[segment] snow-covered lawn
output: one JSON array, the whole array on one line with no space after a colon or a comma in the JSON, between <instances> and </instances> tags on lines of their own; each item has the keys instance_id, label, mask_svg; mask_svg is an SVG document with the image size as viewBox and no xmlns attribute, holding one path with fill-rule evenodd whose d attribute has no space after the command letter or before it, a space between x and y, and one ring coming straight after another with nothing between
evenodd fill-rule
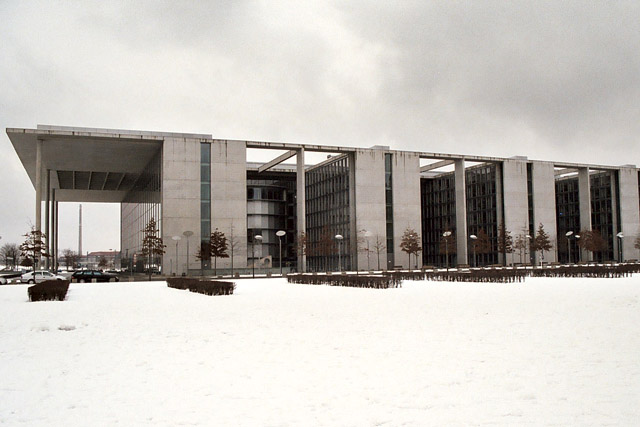
<instances>
[{"instance_id":1,"label":"snow-covered lawn","mask_svg":"<svg viewBox=\"0 0 640 427\"><path fill-rule=\"evenodd\" d=\"M212 297L168 288L165 283L71 284L67 302L27 302L27 285L0 286L0 425L50 426L223 425L275 426L474 425L638 425L640 421L640 275L627 279L528 279L522 284L482 284L405 282L401 289L376 290L288 284L282 279L239 280L236 295Z\"/></svg>"}]
</instances>

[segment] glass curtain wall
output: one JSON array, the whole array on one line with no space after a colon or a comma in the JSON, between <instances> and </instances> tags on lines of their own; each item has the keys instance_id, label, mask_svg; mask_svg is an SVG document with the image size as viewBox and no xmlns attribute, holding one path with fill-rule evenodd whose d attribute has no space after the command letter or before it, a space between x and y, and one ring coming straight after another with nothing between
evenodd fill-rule
<instances>
[{"instance_id":1,"label":"glass curtain wall","mask_svg":"<svg viewBox=\"0 0 640 427\"><path fill-rule=\"evenodd\" d=\"M136 181L132 189L127 195L121 205L121 238L122 258L121 263L122 267L130 271L144 272L149 267L159 271L162 261L162 256L153 258L150 266L148 266L148 258L141 255L144 233L143 231L152 218L156 221L156 226L160 237L162 228L161 203L161 150L153 158L147 165Z\"/></svg>"},{"instance_id":2,"label":"glass curtain wall","mask_svg":"<svg viewBox=\"0 0 640 427\"><path fill-rule=\"evenodd\" d=\"M336 271L340 269L351 269L352 262L351 257L349 194L349 157L345 155L335 157L307 170L305 174L306 188L306 229L308 242L307 247L307 267L309 271ZM338 234L342 236L343 240L339 241L334 238Z\"/></svg>"},{"instance_id":3,"label":"glass curtain wall","mask_svg":"<svg viewBox=\"0 0 640 427\"><path fill-rule=\"evenodd\" d=\"M208 254L208 248L211 232L211 145L208 143L200 143L201 164L200 165L201 191L201 253ZM210 269L211 263L210 257L204 255L201 261L201 269L206 270Z\"/></svg>"},{"instance_id":4,"label":"glass curtain wall","mask_svg":"<svg viewBox=\"0 0 640 427\"><path fill-rule=\"evenodd\" d=\"M562 263L571 262L578 262L580 255L575 235L580 235L580 218L579 199L578 178L562 178L555 181L556 203L556 214L558 242L557 247L558 257L558 261ZM573 234L567 239L566 232L573 231ZM571 254L571 260L569 260L569 251Z\"/></svg>"}]
</instances>

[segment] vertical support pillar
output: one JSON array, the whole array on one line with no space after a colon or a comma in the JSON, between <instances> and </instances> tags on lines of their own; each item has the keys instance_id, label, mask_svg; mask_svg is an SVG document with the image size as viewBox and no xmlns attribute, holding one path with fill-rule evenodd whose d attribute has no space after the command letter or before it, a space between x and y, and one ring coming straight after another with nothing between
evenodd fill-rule
<instances>
[{"instance_id":1,"label":"vertical support pillar","mask_svg":"<svg viewBox=\"0 0 640 427\"><path fill-rule=\"evenodd\" d=\"M54 266L57 270L59 264L58 255L58 237L59 209L58 202L55 198L55 188L54 191L54 219L54 241L53 239L54 247Z\"/></svg>"},{"instance_id":2,"label":"vertical support pillar","mask_svg":"<svg viewBox=\"0 0 640 427\"><path fill-rule=\"evenodd\" d=\"M612 209L611 213L612 225L613 236L612 237L614 260L619 261L619 255L620 244L619 239L616 234L621 231L620 226L618 223L618 199L619 177L617 171L609 171L610 177L612 201L611 205Z\"/></svg>"},{"instance_id":3,"label":"vertical support pillar","mask_svg":"<svg viewBox=\"0 0 640 427\"><path fill-rule=\"evenodd\" d=\"M580 231L585 231L583 230L592 231L591 216L591 204L590 189L589 168L585 167L586 168L579 168L578 173L579 208L580 216ZM590 261L594 258L592 252L584 250L582 253L582 259L586 261Z\"/></svg>"},{"instance_id":4,"label":"vertical support pillar","mask_svg":"<svg viewBox=\"0 0 640 427\"><path fill-rule=\"evenodd\" d=\"M51 256L50 219L51 215L50 182L50 170L46 168L45 177L45 230L44 232L46 236L45 238L46 252ZM45 267L48 271L51 267L51 258L47 257L45 260Z\"/></svg>"},{"instance_id":5,"label":"vertical support pillar","mask_svg":"<svg viewBox=\"0 0 640 427\"><path fill-rule=\"evenodd\" d=\"M349 236L351 244L350 257L352 261L351 265L351 269L355 269L357 272L360 268L359 259L358 237L360 236L356 219L356 184L355 180L356 160L355 152L348 153L349 181L349 213L350 217L349 226Z\"/></svg>"},{"instance_id":6,"label":"vertical support pillar","mask_svg":"<svg viewBox=\"0 0 640 427\"><path fill-rule=\"evenodd\" d=\"M466 197L466 188L465 165L464 159L460 159L454 161L455 171L454 175L455 179L455 191L456 213L456 233L457 255L457 263L458 265L467 263L468 256L467 245L467 220Z\"/></svg>"},{"instance_id":7,"label":"vertical support pillar","mask_svg":"<svg viewBox=\"0 0 640 427\"><path fill-rule=\"evenodd\" d=\"M297 153L296 185L296 205L297 229L298 237L302 232L306 232L306 196L305 191L306 191L304 159L304 148L301 147ZM306 272L306 255L302 254L298 254L298 272Z\"/></svg>"},{"instance_id":8,"label":"vertical support pillar","mask_svg":"<svg viewBox=\"0 0 640 427\"><path fill-rule=\"evenodd\" d=\"M500 226L503 225L504 227L504 214L503 191L503 178L502 163L497 163L499 164L495 164L496 170L496 180L495 184L496 202L496 216L498 227L498 235L500 232ZM498 255L498 262L501 264L506 265L505 253L499 252Z\"/></svg>"},{"instance_id":9,"label":"vertical support pillar","mask_svg":"<svg viewBox=\"0 0 640 427\"><path fill-rule=\"evenodd\" d=\"M42 231L41 216L42 183L42 150L43 142L41 139L37 139L36 144L36 177L35 188L36 192L35 197L35 231ZM39 267L39 259L36 259L36 265L33 266L34 270Z\"/></svg>"},{"instance_id":10,"label":"vertical support pillar","mask_svg":"<svg viewBox=\"0 0 640 427\"><path fill-rule=\"evenodd\" d=\"M622 240L622 254L623 260L636 259L640 259L640 250L634 247L635 240L640 234L640 211L638 207L640 203L639 180L639 171L632 165L626 165L618 170L620 201L619 199L620 217L620 228L625 237Z\"/></svg>"}]
</instances>

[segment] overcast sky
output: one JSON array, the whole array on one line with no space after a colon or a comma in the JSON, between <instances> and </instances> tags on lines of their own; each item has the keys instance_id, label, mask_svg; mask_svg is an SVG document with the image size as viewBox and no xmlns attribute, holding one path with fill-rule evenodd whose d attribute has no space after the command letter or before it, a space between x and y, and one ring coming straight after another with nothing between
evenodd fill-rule
<instances>
[{"instance_id":1,"label":"overcast sky","mask_svg":"<svg viewBox=\"0 0 640 427\"><path fill-rule=\"evenodd\" d=\"M389 145L396 149L502 156L524 155L534 159L610 164L640 164L640 3L636 1L505 1L501 2L353 1L332 2L142 1L75 2L2 0L0 4L0 122L3 127L35 128L39 124L211 133L215 138L245 139L355 146ZM35 192L4 130L0 138L0 243L18 242L34 221ZM119 207L84 205L84 250L119 248ZM62 204L59 247L77 249L77 204Z\"/></svg>"}]
</instances>

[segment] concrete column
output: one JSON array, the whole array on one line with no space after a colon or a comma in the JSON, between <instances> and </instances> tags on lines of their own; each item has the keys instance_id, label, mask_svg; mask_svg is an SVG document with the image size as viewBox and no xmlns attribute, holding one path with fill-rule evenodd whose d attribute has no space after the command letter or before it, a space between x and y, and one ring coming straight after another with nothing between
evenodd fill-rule
<instances>
[{"instance_id":1,"label":"concrete column","mask_svg":"<svg viewBox=\"0 0 640 427\"><path fill-rule=\"evenodd\" d=\"M422 267L421 254L416 259L411 255L411 265L409 265L409 256L401 250L402 237L407 229L411 228L421 236L421 206L420 183L420 160L418 154L407 152L395 152L393 156L392 177L393 203L394 237L394 265L401 265L405 268Z\"/></svg>"},{"instance_id":2,"label":"concrete column","mask_svg":"<svg viewBox=\"0 0 640 427\"><path fill-rule=\"evenodd\" d=\"M41 205L42 195L42 150L43 142L41 139L37 139L36 144L36 178L35 187L36 193L35 197L36 201L35 206L35 231L42 231L41 217L42 213L41 211L42 207ZM40 267L40 258L36 259L37 265L34 266L34 270Z\"/></svg>"},{"instance_id":3,"label":"concrete column","mask_svg":"<svg viewBox=\"0 0 640 427\"><path fill-rule=\"evenodd\" d=\"M579 206L580 218L580 231L592 229L591 218L591 204L590 189L589 168L579 168L578 171ZM593 253L589 251L580 249L583 262L584 261L591 261L593 258Z\"/></svg>"},{"instance_id":4,"label":"concrete column","mask_svg":"<svg viewBox=\"0 0 640 427\"><path fill-rule=\"evenodd\" d=\"M553 262L557 261L557 223L556 212L555 183L554 164L543 162L532 162L533 186L534 226L534 233L536 233L540 224L542 224L545 231L549 236L552 248L549 252L544 253L544 262ZM535 258L539 264L541 254L539 252L535 254ZM535 234L530 237L535 238Z\"/></svg>"},{"instance_id":5,"label":"concrete column","mask_svg":"<svg viewBox=\"0 0 640 427\"><path fill-rule=\"evenodd\" d=\"M358 228L359 226L356 219L357 217L356 202L356 166L355 153L348 153L349 181L349 204L350 226L349 230L350 234L351 249L350 254L352 262L351 268L357 271L364 265L366 269L366 264L361 264L359 261L359 244L366 244L366 242L358 243L358 238L365 238L364 233Z\"/></svg>"},{"instance_id":6,"label":"concrete column","mask_svg":"<svg viewBox=\"0 0 640 427\"><path fill-rule=\"evenodd\" d=\"M297 155L296 184L296 204L297 226L297 234L304 232L306 233L306 193L304 155L304 148L299 148ZM306 271L306 255L302 254L298 254L298 271L302 272Z\"/></svg>"},{"instance_id":7,"label":"concrete column","mask_svg":"<svg viewBox=\"0 0 640 427\"><path fill-rule=\"evenodd\" d=\"M45 239L46 250L49 255L53 252L51 251L50 220L51 211L50 186L50 171L48 168L45 173L45 235L46 235ZM51 266L51 258L47 257L45 260L45 267L48 271Z\"/></svg>"},{"instance_id":8,"label":"concrete column","mask_svg":"<svg viewBox=\"0 0 640 427\"><path fill-rule=\"evenodd\" d=\"M615 236L619 232L618 215L618 196L617 191L619 184L619 179L617 171L609 171L611 185L612 205L612 209L611 213L612 217L612 227L613 235L612 239L613 247L614 260L618 261L619 257L619 238Z\"/></svg>"},{"instance_id":9,"label":"concrete column","mask_svg":"<svg viewBox=\"0 0 640 427\"><path fill-rule=\"evenodd\" d=\"M511 231L514 242L519 236L523 236L528 233L528 206L527 183L527 163L526 159L506 159L502 165L503 175L502 179L503 187L504 221L506 230ZM520 262L520 252L512 254L515 262Z\"/></svg>"},{"instance_id":10,"label":"concrete column","mask_svg":"<svg viewBox=\"0 0 640 427\"><path fill-rule=\"evenodd\" d=\"M466 188L465 165L464 159L455 160L455 171L454 175L455 179L456 222L457 264L467 264L468 255L467 246L467 220L466 197Z\"/></svg>"},{"instance_id":11,"label":"concrete column","mask_svg":"<svg viewBox=\"0 0 640 427\"><path fill-rule=\"evenodd\" d=\"M640 212L639 207L640 203L639 199L640 197L638 183L638 170L634 167L624 167L619 169L618 176L619 176L620 204L620 208L621 230L624 235L622 246L622 255L624 260L633 259L640 259L640 251L634 247L635 240L640 234Z\"/></svg>"},{"instance_id":12,"label":"concrete column","mask_svg":"<svg viewBox=\"0 0 640 427\"><path fill-rule=\"evenodd\" d=\"M60 203L56 200L55 199L54 206L54 218L55 216L54 227L55 234L54 241L54 266L57 267L58 265L58 249L59 251L58 242L59 241L58 237L59 209L58 203ZM55 197L55 188L54 190L54 199Z\"/></svg>"}]
</instances>

